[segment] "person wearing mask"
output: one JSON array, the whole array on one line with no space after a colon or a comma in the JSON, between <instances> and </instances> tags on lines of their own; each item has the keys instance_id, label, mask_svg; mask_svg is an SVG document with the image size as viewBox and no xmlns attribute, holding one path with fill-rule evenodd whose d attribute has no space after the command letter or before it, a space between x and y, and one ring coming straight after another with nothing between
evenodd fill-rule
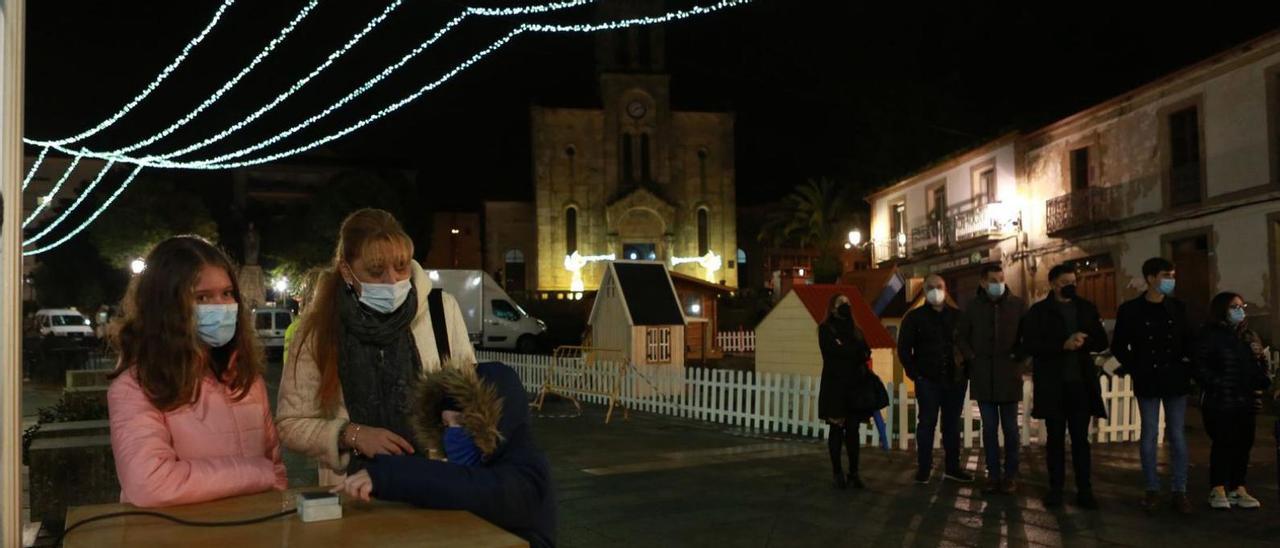
<instances>
[{"instance_id":1,"label":"person wearing mask","mask_svg":"<svg viewBox=\"0 0 1280 548\"><path fill-rule=\"evenodd\" d=\"M133 278L123 302L124 316L112 343L120 358L107 393L112 451L121 488L121 501L141 507L174 506L287 488L286 473L262 375L262 353L232 265L224 253L197 236L179 236L162 241L146 256L147 269Z\"/></svg>"},{"instance_id":2,"label":"person wearing mask","mask_svg":"<svg viewBox=\"0 0 1280 548\"><path fill-rule=\"evenodd\" d=\"M1052 291L1047 297L1031 306L1022 322L1022 348L1033 359L1033 417L1044 420L1047 431L1046 455L1049 474L1049 492L1044 500L1045 507L1062 506L1065 480L1065 436L1070 432L1072 460L1077 490L1077 506L1086 509L1098 509L1098 503L1091 488L1091 456L1088 438L1092 417L1106 417L1097 368L1091 354L1107 349L1107 337L1095 305L1076 294L1076 273L1070 265L1062 264L1052 268L1047 276Z\"/></svg>"},{"instance_id":3,"label":"person wearing mask","mask_svg":"<svg viewBox=\"0 0 1280 548\"><path fill-rule=\"evenodd\" d=\"M302 317L281 377L276 420L284 446L319 460L320 485L334 485L341 474L356 472L377 455L422 454L423 447L415 444L409 421L411 384L425 372L435 371L450 356L474 364L474 353L459 306L451 295L432 288L431 279L413 258L413 243L390 212L364 208L349 215L341 225L333 262L322 276Z\"/></svg>"},{"instance_id":4,"label":"person wearing mask","mask_svg":"<svg viewBox=\"0 0 1280 548\"><path fill-rule=\"evenodd\" d=\"M1153 512L1159 504L1161 487L1157 458L1160 412L1163 405L1166 424L1166 439L1172 455L1172 506L1181 514L1192 514L1193 507L1187 495L1188 455L1185 433L1186 408L1191 376L1190 353L1192 334L1187 317L1185 304L1173 295L1176 284L1174 263L1157 256L1144 262L1142 270L1147 286L1143 294L1122 304L1118 310L1111 349L1113 355L1122 366L1115 373L1132 377L1141 419L1140 455L1145 481L1146 494L1142 504L1145 511Z\"/></svg>"},{"instance_id":5,"label":"person wearing mask","mask_svg":"<svg viewBox=\"0 0 1280 548\"><path fill-rule=\"evenodd\" d=\"M918 407L918 422L916 432L918 466L915 481L925 485L932 479L934 436L941 415L942 443L945 455L944 479L965 483L972 482L974 477L960 467L960 417L965 400L968 383L965 370L955 357L954 335L961 313L947 298L945 280L936 274L925 279L925 304L908 312L899 329L898 354L907 376L914 382Z\"/></svg>"},{"instance_id":6,"label":"person wearing mask","mask_svg":"<svg viewBox=\"0 0 1280 548\"><path fill-rule=\"evenodd\" d=\"M360 471L348 476L332 490L366 502L372 498L413 504L425 508L468 511L526 540L532 548L549 548L556 544L556 504L547 457L535 444L524 385L514 370L496 361L477 365L452 359L439 369L426 374L422 382L416 383L412 420L417 444L435 454L442 454L446 460L430 460L413 456L384 454L376 456Z\"/></svg>"},{"instance_id":7,"label":"person wearing mask","mask_svg":"<svg viewBox=\"0 0 1280 548\"><path fill-rule=\"evenodd\" d=\"M858 384L872 374L867 367L871 352L863 334L855 322L848 297L838 293L829 302L827 318L818 328L818 338L823 361L818 404L819 417L829 424L828 442L835 487L843 490L849 485L859 489L865 487L859 475L859 452L858 425L871 417L871 411L853 408L851 395ZM841 465L841 447L842 443L848 452L849 470L846 477Z\"/></svg>"},{"instance_id":8,"label":"person wearing mask","mask_svg":"<svg viewBox=\"0 0 1280 548\"><path fill-rule=\"evenodd\" d=\"M1250 452L1255 441L1256 417L1261 407L1261 394L1270 384L1264 348L1258 335L1249 329L1246 319L1246 304L1239 294L1224 291L1215 296L1210 303L1210 316L1195 344L1193 352L1194 377L1202 389L1201 406L1206 431L1212 442L1210 457L1210 492L1208 503L1212 509L1258 509L1262 504L1247 491L1247 472Z\"/></svg>"},{"instance_id":9,"label":"person wearing mask","mask_svg":"<svg viewBox=\"0 0 1280 548\"><path fill-rule=\"evenodd\" d=\"M1019 463L1020 439L1018 407L1023 395L1023 362L1018 337L1018 324L1026 309L1024 301L1011 293L1004 281L1004 273L999 263L984 265L982 272L982 283L976 294L966 306L957 327L956 345L965 360L970 379L971 396L979 405L982 423L987 472L986 493L1015 494ZM1002 467L999 443L1001 430L1004 435L1004 461Z\"/></svg>"}]
</instances>

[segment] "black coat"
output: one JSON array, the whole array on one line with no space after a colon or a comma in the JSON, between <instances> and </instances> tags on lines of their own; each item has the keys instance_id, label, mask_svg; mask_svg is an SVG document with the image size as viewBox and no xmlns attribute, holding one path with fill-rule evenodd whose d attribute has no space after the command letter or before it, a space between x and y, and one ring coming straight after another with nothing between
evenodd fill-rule
<instances>
[{"instance_id":1,"label":"black coat","mask_svg":"<svg viewBox=\"0 0 1280 548\"><path fill-rule=\"evenodd\" d=\"M1266 389L1270 384L1265 361L1255 356L1250 346L1249 338L1253 336L1251 332L1238 330L1220 322L1213 322L1206 325L1196 342L1194 350L1195 378L1202 387L1202 407L1217 409L1253 409L1259 401L1256 391Z\"/></svg>"},{"instance_id":2,"label":"black coat","mask_svg":"<svg viewBox=\"0 0 1280 548\"><path fill-rule=\"evenodd\" d=\"M1124 303L1119 308L1110 350L1123 367L1116 372L1133 376L1135 394L1141 398L1182 396L1189 393L1192 367L1190 361L1191 347L1194 341L1193 334L1187 319L1185 303L1171 296L1165 297L1161 304L1167 315L1167 325L1153 326L1149 318L1144 315L1144 311L1149 305L1142 295Z\"/></svg>"},{"instance_id":3,"label":"black coat","mask_svg":"<svg viewBox=\"0 0 1280 548\"><path fill-rule=\"evenodd\" d=\"M1013 295L1008 289L998 298L992 299L984 288L980 288L977 295L966 305L957 326L955 343L966 362L965 366L969 374L971 397L978 402L1009 403L1021 401L1023 396L1023 356L1020 349L1018 327L1026 308L1024 301Z\"/></svg>"},{"instance_id":4,"label":"black coat","mask_svg":"<svg viewBox=\"0 0 1280 548\"><path fill-rule=\"evenodd\" d=\"M823 361L818 405L819 417L823 419L842 418L858 421L864 420L870 416L870 410L850 409L850 394L858 383L867 380L865 376L873 374L868 370L867 364L871 351L861 331L857 329L852 320L830 317L818 327L819 342Z\"/></svg>"},{"instance_id":5,"label":"black coat","mask_svg":"<svg viewBox=\"0 0 1280 548\"><path fill-rule=\"evenodd\" d=\"M898 340L898 355L907 376L913 380L925 379L933 382L950 383L959 383L967 379L964 370L956 360L954 341L955 329L961 315L958 309L945 305L940 312L927 304L907 312L899 329Z\"/></svg>"},{"instance_id":6,"label":"black coat","mask_svg":"<svg viewBox=\"0 0 1280 548\"><path fill-rule=\"evenodd\" d=\"M1021 327L1023 350L1033 359L1034 402L1032 416L1039 419L1060 419L1066 417L1063 399L1064 392L1063 367L1078 367L1089 398L1089 408L1092 415L1105 418L1107 414L1101 395L1098 369L1089 353L1107 350L1107 336L1096 307L1088 301L1077 297L1072 301L1076 307L1078 331L1088 334L1084 347L1076 351L1066 351L1063 346L1072 334L1067 328L1066 320L1058 310L1051 293L1047 298L1034 304L1023 319Z\"/></svg>"},{"instance_id":7,"label":"black coat","mask_svg":"<svg viewBox=\"0 0 1280 548\"><path fill-rule=\"evenodd\" d=\"M378 455L367 468L373 484L372 496L380 499L410 503L425 508L468 511L524 539L534 548L548 548L556 545L556 501L547 458L534 442L527 394L520 378L510 367L495 361L476 365L474 373L446 368L428 374L419 385L413 422L421 444L433 449L440 448L443 429L440 416L445 398L453 399L464 414L462 421L484 455L481 464L470 466L413 456Z\"/></svg>"}]
</instances>

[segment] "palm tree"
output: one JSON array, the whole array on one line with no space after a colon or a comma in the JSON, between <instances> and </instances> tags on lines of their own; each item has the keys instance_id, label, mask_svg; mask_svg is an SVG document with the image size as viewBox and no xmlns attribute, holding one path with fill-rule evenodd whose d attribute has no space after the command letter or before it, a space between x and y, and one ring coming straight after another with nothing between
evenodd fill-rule
<instances>
[{"instance_id":1,"label":"palm tree","mask_svg":"<svg viewBox=\"0 0 1280 548\"><path fill-rule=\"evenodd\" d=\"M767 216L758 236L759 241L777 247L793 244L805 249L817 250L819 254L815 268L815 277L820 282L830 281L839 275L840 266L837 254L853 216L848 203L848 186L838 184L830 179L822 178L817 180L811 179L800 185L782 200L781 206Z\"/></svg>"}]
</instances>

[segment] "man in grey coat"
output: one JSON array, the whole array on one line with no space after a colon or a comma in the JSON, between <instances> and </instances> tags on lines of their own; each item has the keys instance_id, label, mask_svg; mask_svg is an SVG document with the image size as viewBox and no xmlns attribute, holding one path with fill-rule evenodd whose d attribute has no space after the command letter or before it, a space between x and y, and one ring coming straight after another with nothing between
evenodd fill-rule
<instances>
[{"instance_id":1,"label":"man in grey coat","mask_svg":"<svg viewBox=\"0 0 1280 548\"><path fill-rule=\"evenodd\" d=\"M1026 309L1025 302L1011 293L1004 282L1004 275L1000 263L990 263L982 268L982 283L973 297L966 305L956 328L955 344L966 362L970 377L970 395L979 405L982 422L988 481L983 492L1011 494L1015 493L1020 441L1018 418L1018 407L1023 395L1023 356L1019 348L1019 321ZM1004 465L1002 469L999 446L999 430L1004 432Z\"/></svg>"}]
</instances>

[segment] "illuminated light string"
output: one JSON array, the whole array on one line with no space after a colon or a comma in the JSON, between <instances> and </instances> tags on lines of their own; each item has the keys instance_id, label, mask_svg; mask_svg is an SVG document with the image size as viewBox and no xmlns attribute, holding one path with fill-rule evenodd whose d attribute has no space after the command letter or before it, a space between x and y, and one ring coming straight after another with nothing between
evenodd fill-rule
<instances>
[{"instance_id":1,"label":"illuminated light string","mask_svg":"<svg viewBox=\"0 0 1280 548\"><path fill-rule=\"evenodd\" d=\"M284 100L303 86L340 57L402 4L402 0L395 0L341 48L330 55L327 60L290 88L244 121L219 135L196 145L166 156L174 156L217 141L252 121ZM445 27L423 46L414 51L416 55L469 15L492 16L504 16L541 13L577 7L592 3L597 0L569 0L569 1L522 7L506 8L468 8ZM118 160L117 155L104 155L81 150L77 154L109 159L110 163L68 210L36 236L24 242L24 246L31 245L48 234L52 229L61 224L98 184L107 170ZM24 254L29 255L39 254L60 245L82 230L105 210L133 179L139 169L135 169L119 190L79 227L66 237L50 245ZM275 41L232 81L210 99L215 100L266 55L306 14L315 5L314 1L301 12L288 27L281 32L281 36ZM65 151L70 151L59 144L48 143L42 152L41 159L50 147ZM398 68L408 61L407 58L393 68ZM170 132L185 121L170 127ZM385 70L382 79L390 72ZM27 140L35 145L39 142ZM194 113L185 119L193 118ZM140 169L144 164L138 164Z\"/></svg>"},{"instance_id":2,"label":"illuminated light string","mask_svg":"<svg viewBox=\"0 0 1280 548\"><path fill-rule=\"evenodd\" d=\"M364 93L419 54L470 15L491 16L501 16L539 13L576 7L592 3L598 0L572 0L572 1L520 8L493 9L489 8L469 8L449 22L430 39L422 44L395 64L385 69L376 77L363 85L320 114L311 118L292 131L295 132L312 124ZM402 0L395 0L378 16L373 19L341 48L330 54L324 62L271 101L244 119L213 136L194 144L172 152L149 156L158 159L169 159L200 149L217 142L247 126L274 108L317 76L353 47L369 32L384 21L391 13L402 4ZM116 150L111 153L127 152L134 148ZM276 136L282 140L289 135Z\"/></svg>"},{"instance_id":3,"label":"illuminated light string","mask_svg":"<svg viewBox=\"0 0 1280 548\"><path fill-rule=\"evenodd\" d=\"M162 168L215 170L245 167L271 162L321 146L355 131L399 109L449 80L525 32L549 33L554 32L585 33L626 28L633 26L657 24L707 14L730 7L749 3L754 0L721 0L715 4L670 12L660 16L617 20L595 24L556 25L524 23L481 50L434 81L422 86L419 90L343 129L304 145L270 155L234 162L223 162L273 145L322 118L375 84L413 55L412 52L346 97L327 109L288 130L255 145L211 159L179 162L162 159L154 156L140 157L86 151L87 156L121 162ZM430 45L453 26L448 25L424 44ZM456 25L457 18L450 25ZM54 147L60 151L64 147Z\"/></svg>"},{"instance_id":4,"label":"illuminated light string","mask_svg":"<svg viewBox=\"0 0 1280 548\"><path fill-rule=\"evenodd\" d=\"M218 23L224 13L236 0L224 0L202 31L187 44L176 58L158 74L156 78L128 103L113 115L92 128L76 135L60 139L48 141L51 145L63 145L82 140L96 134L112 125L123 117L154 91L187 57L192 50L203 41L208 34Z\"/></svg>"},{"instance_id":5,"label":"illuminated light string","mask_svg":"<svg viewBox=\"0 0 1280 548\"><path fill-rule=\"evenodd\" d=\"M46 146L41 151L35 160L24 180L22 184L21 190L25 191L33 179L35 174L49 151L50 147Z\"/></svg>"},{"instance_id":6,"label":"illuminated light string","mask_svg":"<svg viewBox=\"0 0 1280 548\"><path fill-rule=\"evenodd\" d=\"M395 0L342 47L334 52L320 65L270 102L246 118L214 136L179 150L165 154L151 155L147 158L167 159L200 149L221 140L251 123L298 91L354 46L369 32L379 25L396 9L403 4L402 0ZM595 2L597 0L571 0L532 6L507 8L468 8L460 15L451 21L432 38L396 64L325 112L309 121L308 125L361 94L402 66L470 15L491 16L505 16L543 13L577 7ZM142 148L170 135L219 99L272 50L315 5L314 0L281 32L281 36L268 45L249 66L215 93L194 111L154 136L129 146L105 153L90 153L91 157L106 159ZM66 143L24 139L27 144L60 146Z\"/></svg>"},{"instance_id":7,"label":"illuminated light string","mask_svg":"<svg viewBox=\"0 0 1280 548\"><path fill-rule=\"evenodd\" d=\"M436 80L425 85L415 92L346 128L306 145L264 157L239 162L218 164L211 161L177 162L156 159L152 157L138 158L122 155L111 155L84 150L74 151L61 145L50 145L55 150L136 165L135 169L117 191L92 215L70 233L54 243L35 250L24 252L24 256L35 255L55 248L83 230L105 211L119 194L125 189L142 167L159 167L214 170L249 166L270 162L315 148L353 132L397 110L451 79L464 70L503 46L515 37L525 32L561 32L584 33L625 28L640 25L650 25L707 14L727 8L749 3L754 0L721 0L715 4L670 12L660 16L619 20L596 24L560 25L522 24L494 42ZM512 15L515 8L482 10L487 14ZM587 3L581 0L557 4L570 7ZM446 30L442 29L432 40L436 40ZM542 6L546 11L551 6ZM232 157L243 155L233 153ZM279 140L273 139L271 144Z\"/></svg>"},{"instance_id":8,"label":"illuminated light string","mask_svg":"<svg viewBox=\"0 0 1280 548\"><path fill-rule=\"evenodd\" d=\"M63 213L51 223L34 236L28 239L23 241L22 246L27 247L33 244L47 235L69 217L72 212L88 197L111 169L116 162L110 160L102 169L91 183Z\"/></svg>"},{"instance_id":9,"label":"illuminated light string","mask_svg":"<svg viewBox=\"0 0 1280 548\"><path fill-rule=\"evenodd\" d=\"M155 135L131 145L106 153L112 156L132 151L151 144L171 134L188 123L219 100L265 59L288 37L301 21L307 17L318 4L319 0L312 0L304 6L286 26L282 28L277 36L273 39L240 71L189 113ZM26 140L29 144L40 145L49 145L54 143L35 140Z\"/></svg>"},{"instance_id":10,"label":"illuminated light string","mask_svg":"<svg viewBox=\"0 0 1280 548\"><path fill-rule=\"evenodd\" d=\"M38 200L38 205L28 218L23 221L22 228L24 229L51 203L63 185L68 180L82 158L83 154L76 154L73 160L62 176L47 195L47 199L42 200Z\"/></svg>"},{"instance_id":11,"label":"illuminated light string","mask_svg":"<svg viewBox=\"0 0 1280 548\"><path fill-rule=\"evenodd\" d=\"M138 165L134 169L127 177L122 184L104 203L100 208L91 215L88 219L66 235L52 243L40 248L22 252L22 256L31 256L40 254L51 250L65 243L85 229L100 215L110 206L113 202L129 185L144 166Z\"/></svg>"}]
</instances>

